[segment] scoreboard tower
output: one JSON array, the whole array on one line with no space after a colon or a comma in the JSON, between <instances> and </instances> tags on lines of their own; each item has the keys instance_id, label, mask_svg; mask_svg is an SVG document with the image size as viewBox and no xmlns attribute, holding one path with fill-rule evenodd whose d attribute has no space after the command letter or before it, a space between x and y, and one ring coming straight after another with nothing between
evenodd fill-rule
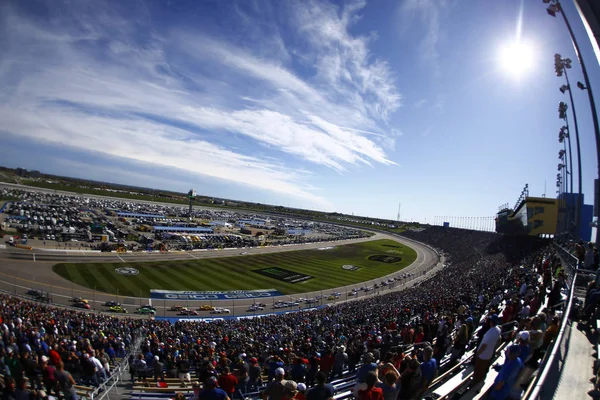
<instances>
[{"instance_id":1,"label":"scoreboard tower","mask_svg":"<svg viewBox=\"0 0 600 400\"><path fill-rule=\"evenodd\" d=\"M190 189L187 195L189 200L189 209L188 214L190 218L192 217L193 205L193 200L194 200L196 196L196 192L194 189Z\"/></svg>"}]
</instances>

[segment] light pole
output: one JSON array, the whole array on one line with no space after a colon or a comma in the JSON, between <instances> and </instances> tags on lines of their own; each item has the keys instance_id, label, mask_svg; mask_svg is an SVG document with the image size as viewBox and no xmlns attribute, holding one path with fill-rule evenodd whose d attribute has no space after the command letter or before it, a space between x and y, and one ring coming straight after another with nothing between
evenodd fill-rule
<instances>
[{"instance_id":1,"label":"light pole","mask_svg":"<svg viewBox=\"0 0 600 400\"><path fill-rule=\"evenodd\" d=\"M554 54L555 68L555 72L558 77L562 76L564 74L567 84L560 87L560 90L564 95L565 91L569 91L569 96L575 131L575 137L578 160L578 196L575 208L575 218L574 223L575 233L574 235L575 239L579 239L580 227L580 206L582 194L582 171L580 145L577 117L569 79L568 76L567 69L571 69L571 60L567 58L563 58L560 54ZM569 155L571 178L570 192L573 193L573 172L571 148L571 142L567 123L566 127L561 128L561 130L566 129L566 136L568 140L569 148ZM572 217L569 221L572 222Z\"/></svg>"},{"instance_id":2,"label":"light pole","mask_svg":"<svg viewBox=\"0 0 600 400\"><path fill-rule=\"evenodd\" d=\"M556 18L556 13L560 13L566 26L577 57L581 67L585 83L585 85L578 85L582 90L587 89L594 127L594 135L596 144L597 160L598 173L594 188L594 216L598 217L600 211L598 206L600 203L598 185L600 185L600 127L594 98L586 67L577 41L574 35L570 24L558 0L543 0L545 4L550 4L547 10L548 14ZM600 246L600 235L597 228L596 241L596 246Z\"/></svg>"},{"instance_id":3,"label":"light pole","mask_svg":"<svg viewBox=\"0 0 600 400\"><path fill-rule=\"evenodd\" d=\"M565 121L564 129L559 130L559 143L562 143L564 147L564 153L559 153L559 156L562 160L566 155L566 145L565 138L568 139L570 149L570 140L568 119L567 112L568 108L567 104L561 101L558 108L559 118ZM565 215L563 216L566 227L566 232L572 233L572 225L571 208L568 203L566 194L568 191L569 168L566 168L566 162L563 166L567 172L563 175L564 181L564 187L562 199L560 202L564 208ZM571 188L572 186L572 169L571 171ZM559 172L561 169L560 164L559 164ZM570 154L568 159L571 160ZM561 86L561 92L563 89Z\"/></svg>"}]
</instances>

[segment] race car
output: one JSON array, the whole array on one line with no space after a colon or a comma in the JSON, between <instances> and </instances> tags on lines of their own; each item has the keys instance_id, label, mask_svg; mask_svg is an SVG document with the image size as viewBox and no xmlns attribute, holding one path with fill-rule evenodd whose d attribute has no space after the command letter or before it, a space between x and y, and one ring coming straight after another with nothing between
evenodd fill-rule
<instances>
[{"instance_id":1,"label":"race car","mask_svg":"<svg viewBox=\"0 0 600 400\"><path fill-rule=\"evenodd\" d=\"M140 307L135 310L134 313L139 314L149 314L153 315L157 312L156 311L149 308L144 307Z\"/></svg>"},{"instance_id":2,"label":"race car","mask_svg":"<svg viewBox=\"0 0 600 400\"><path fill-rule=\"evenodd\" d=\"M229 314L230 312L230 310L225 308L215 308L209 313L214 314L220 314L225 313Z\"/></svg>"},{"instance_id":3,"label":"race car","mask_svg":"<svg viewBox=\"0 0 600 400\"><path fill-rule=\"evenodd\" d=\"M333 295L329 295L327 298L327 300L335 300L338 298L332 294Z\"/></svg>"},{"instance_id":4,"label":"race car","mask_svg":"<svg viewBox=\"0 0 600 400\"><path fill-rule=\"evenodd\" d=\"M256 304L253 304L252 306L251 304L247 310L249 312L259 311L264 310L264 307L262 307Z\"/></svg>"},{"instance_id":5,"label":"race car","mask_svg":"<svg viewBox=\"0 0 600 400\"><path fill-rule=\"evenodd\" d=\"M90 305L86 303L82 302L73 302L73 307L81 308L90 310Z\"/></svg>"},{"instance_id":6,"label":"race car","mask_svg":"<svg viewBox=\"0 0 600 400\"><path fill-rule=\"evenodd\" d=\"M209 305L202 305L197 309L200 311L209 311L213 310L213 306Z\"/></svg>"},{"instance_id":7,"label":"race car","mask_svg":"<svg viewBox=\"0 0 600 400\"><path fill-rule=\"evenodd\" d=\"M113 306L109 308L110 313L111 312L120 313L127 313L127 310L120 306Z\"/></svg>"},{"instance_id":8,"label":"race car","mask_svg":"<svg viewBox=\"0 0 600 400\"><path fill-rule=\"evenodd\" d=\"M73 303L83 303L87 304L88 302L89 301L80 297L73 297L71 301Z\"/></svg>"},{"instance_id":9,"label":"race car","mask_svg":"<svg viewBox=\"0 0 600 400\"><path fill-rule=\"evenodd\" d=\"M155 311L157 311L156 307L153 306L149 304L145 304L147 305L144 305L138 308L144 308L149 309Z\"/></svg>"},{"instance_id":10,"label":"race car","mask_svg":"<svg viewBox=\"0 0 600 400\"><path fill-rule=\"evenodd\" d=\"M180 311L187 308L185 308L185 307L177 305L173 306L170 306L172 307L168 310L171 311Z\"/></svg>"},{"instance_id":11,"label":"race car","mask_svg":"<svg viewBox=\"0 0 600 400\"><path fill-rule=\"evenodd\" d=\"M122 305L118 302L114 301L108 301L104 303L104 306L107 307L121 306Z\"/></svg>"},{"instance_id":12,"label":"race car","mask_svg":"<svg viewBox=\"0 0 600 400\"><path fill-rule=\"evenodd\" d=\"M199 315L197 311L191 310L183 309L176 315L185 316L195 316Z\"/></svg>"},{"instance_id":13,"label":"race car","mask_svg":"<svg viewBox=\"0 0 600 400\"><path fill-rule=\"evenodd\" d=\"M40 292L36 290L31 289L27 291L26 294L27 295L34 297L38 297L40 294Z\"/></svg>"}]
</instances>

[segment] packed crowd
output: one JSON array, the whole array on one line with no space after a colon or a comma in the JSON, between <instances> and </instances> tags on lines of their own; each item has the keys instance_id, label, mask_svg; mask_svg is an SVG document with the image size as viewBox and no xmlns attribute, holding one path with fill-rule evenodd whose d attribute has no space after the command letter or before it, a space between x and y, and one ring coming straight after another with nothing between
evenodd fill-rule
<instances>
[{"instance_id":1,"label":"packed crowd","mask_svg":"<svg viewBox=\"0 0 600 400\"><path fill-rule=\"evenodd\" d=\"M457 238L433 232L418 238L450 253L452 262L436 276L408 290L317 310L264 317L259 319L229 320L208 323L180 322L175 324L156 322L153 330L144 343L138 361L132 360L132 379L153 377L159 381L165 370L167 375L185 381L191 380L189 373L193 366L198 381L211 387L212 378L230 398L255 391L264 384L268 384L263 396L276 400L282 399L288 388L318 387L318 392L327 397L331 390L322 389L326 382L340 377L345 369L357 373L356 392L369 389L373 374L396 391L387 398L414 399L423 394L440 367L436 364L449 350L455 363L466 349L485 309L497 307L506 300L512 305L502 316L502 324L520 318L523 329L543 321L546 326L548 316L535 317L544 301L547 287L552 290L549 304L560 302L560 283L553 289L549 266L558 263L557 259L527 258L524 265L536 265L539 269L523 268L511 254L527 252L540 246L537 242L524 240L521 244L489 234L465 235ZM445 244L445 240L456 241L458 252ZM538 274L544 278L544 285L537 285ZM408 346L417 350L405 355ZM266 373L266 382L262 381L261 373Z\"/></svg>"},{"instance_id":2,"label":"packed crowd","mask_svg":"<svg viewBox=\"0 0 600 400\"><path fill-rule=\"evenodd\" d=\"M432 228L412 235L416 240L428 243L450 256L446 268L417 286L406 290L315 310L251 319L217 321L208 323L129 320L43 307L8 297L2 297L2 342L0 346L6 391L13 393L23 390L38 397L59 389L69 398L77 398L72 386L78 383L96 385L109 375L110 358L123 357L136 332L143 337L140 354L128 354L132 382L162 380L168 375L194 386L194 397L204 400L232 398L256 391L267 384L262 397L274 400L293 398L315 400L332 398L332 388L328 382L340 377L346 369L357 373L355 391L361 399L416 399L423 395L440 369L439 361L449 352L453 356L446 368L456 362L469 347L486 343L485 334L471 342L485 310L495 311L502 302L506 307L501 316L484 319L484 334L495 326L518 320L522 330L545 332L552 322L552 313L538 314L549 290L549 307L560 302L560 291L564 283L560 278L554 282L551 273L560 264L555 257L542 258L541 252L534 252L544 244L524 239L519 242L491 234ZM536 350L546 341L535 336ZM477 368L485 373L490 365L483 362Z\"/></svg>"},{"instance_id":3,"label":"packed crowd","mask_svg":"<svg viewBox=\"0 0 600 400\"><path fill-rule=\"evenodd\" d=\"M0 295L0 371L3 390L3 399L43 399L50 395L62 394L69 399L77 399L75 384L96 386L109 377L111 364L117 359L125 357L135 335L143 334L147 321L117 319L106 315L85 313L41 305L9 296Z\"/></svg>"}]
</instances>

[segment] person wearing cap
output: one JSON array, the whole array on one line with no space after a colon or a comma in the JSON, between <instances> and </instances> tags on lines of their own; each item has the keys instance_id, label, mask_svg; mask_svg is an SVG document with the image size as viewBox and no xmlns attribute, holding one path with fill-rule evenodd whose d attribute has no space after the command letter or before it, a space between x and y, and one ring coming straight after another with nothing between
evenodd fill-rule
<instances>
[{"instance_id":1,"label":"person wearing cap","mask_svg":"<svg viewBox=\"0 0 600 400\"><path fill-rule=\"evenodd\" d=\"M56 389L55 368L48 364L48 357L42 355L40 359L40 369L42 373L42 381L46 390L46 395L51 395L52 393L56 393Z\"/></svg>"},{"instance_id":2,"label":"person wearing cap","mask_svg":"<svg viewBox=\"0 0 600 400\"><path fill-rule=\"evenodd\" d=\"M198 396L199 400L230 400L230 399L226 392L218 387L217 377L209 377L204 383L204 388L200 392Z\"/></svg>"},{"instance_id":3,"label":"person wearing cap","mask_svg":"<svg viewBox=\"0 0 600 400\"><path fill-rule=\"evenodd\" d=\"M374 361L373 353L367 353L365 356L364 363L360 366L356 372L356 391L363 389L367 381L367 375L371 372L377 371L377 365Z\"/></svg>"},{"instance_id":4,"label":"person wearing cap","mask_svg":"<svg viewBox=\"0 0 600 400\"><path fill-rule=\"evenodd\" d=\"M239 390L241 394L245 394L247 391L249 380L249 365L246 361L246 353L241 353L235 365L234 371L237 371L237 375L238 383L235 390Z\"/></svg>"},{"instance_id":5,"label":"person wearing cap","mask_svg":"<svg viewBox=\"0 0 600 400\"><path fill-rule=\"evenodd\" d=\"M423 361L420 366L421 373L422 377L419 390L417 394L416 398L421 398L427 391L432 381L434 380L438 373L438 364L436 359L432 357L433 353L433 350L431 346L426 346L423 351Z\"/></svg>"},{"instance_id":6,"label":"person wearing cap","mask_svg":"<svg viewBox=\"0 0 600 400\"><path fill-rule=\"evenodd\" d=\"M330 384L326 383L327 376L324 372L320 371L315 375L316 385L308 391L306 396L306 400L332 400L335 392L334 387Z\"/></svg>"},{"instance_id":7,"label":"person wearing cap","mask_svg":"<svg viewBox=\"0 0 600 400\"><path fill-rule=\"evenodd\" d=\"M6 367L7 367L9 371L11 376L18 378L22 376L23 370L20 362L15 354L15 352L12 346L8 346L6 355L4 359L4 363Z\"/></svg>"},{"instance_id":8,"label":"person wearing cap","mask_svg":"<svg viewBox=\"0 0 600 400\"><path fill-rule=\"evenodd\" d=\"M529 331L520 331L517 336L518 340L518 344L520 348L520 353L519 357L524 364L528 362L531 355L531 349L529 344L529 340L530 336Z\"/></svg>"},{"instance_id":9,"label":"person wearing cap","mask_svg":"<svg viewBox=\"0 0 600 400\"><path fill-rule=\"evenodd\" d=\"M501 337L501 329L497 326L499 319L497 314L493 314L489 319L490 327L483 337L480 344L477 349L475 356L475 362L472 385L478 384L479 382L483 381L489 369L497 343Z\"/></svg>"},{"instance_id":10,"label":"person wearing cap","mask_svg":"<svg viewBox=\"0 0 600 400\"><path fill-rule=\"evenodd\" d=\"M295 381L291 380L287 380L284 385L284 393L283 398L284 400L288 400L295 399L298 392L297 388L297 384Z\"/></svg>"},{"instance_id":11,"label":"person wearing cap","mask_svg":"<svg viewBox=\"0 0 600 400\"><path fill-rule=\"evenodd\" d=\"M163 368L164 366L160 359L158 355L153 356L152 366L153 372L155 382L157 382L160 377L161 382L165 380L164 372Z\"/></svg>"},{"instance_id":12,"label":"person wearing cap","mask_svg":"<svg viewBox=\"0 0 600 400\"><path fill-rule=\"evenodd\" d=\"M275 369L274 374L274 380L269 383L267 387L264 391L262 395L262 400L283 400L284 392L284 388L285 382L284 380L285 372L283 368L280 367Z\"/></svg>"},{"instance_id":13,"label":"person wearing cap","mask_svg":"<svg viewBox=\"0 0 600 400\"><path fill-rule=\"evenodd\" d=\"M258 387L262 386L262 376L261 378L262 369L260 366L256 357L253 357L249 359L250 365L248 373L248 378L247 391L255 391Z\"/></svg>"},{"instance_id":14,"label":"person wearing cap","mask_svg":"<svg viewBox=\"0 0 600 400\"><path fill-rule=\"evenodd\" d=\"M190 363L187 357L185 352L181 352L183 353L178 357L176 364L179 379L182 385L191 382L190 369Z\"/></svg>"},{"instance_id":15,"label":"person wearing cap","mask_svg":"<svg viewBox=\"0 0 600 400\"><path fill-rule=\"evenodd\" d=\"M520 346L514 344L509 346L506 353L506 360L504 364L495 379L490 396L492 399L499 400L504 400L509 397L511 390L519 375L519 374L524 367L523 363L519 357L520 353Z\"/></svg>"},{"instance_id":16,"label":"person wearing cap","mask_svg":"<svg viewBox=\"0 0 600 400\"><path fill-rule=\"evenodd\" d=\"M268 379L270 383L273 379L275 379L275 371L279 368L283 368L284 364L280 357L274 354L270 359L269 362L269 368Z\"/></svg>"},{"instance_id":17,"label":"person wearing cap","mask_svg":"<svg viewBox=\"0 0 600 400\"><path fill-rule=\"evenodd\" d=\"M297 399L295 400L306 400L306 392L307 388L305 384L303 383L298 383L297 386L297 390L298 392L295 398Z\"/></svg>"}]
</instances>

